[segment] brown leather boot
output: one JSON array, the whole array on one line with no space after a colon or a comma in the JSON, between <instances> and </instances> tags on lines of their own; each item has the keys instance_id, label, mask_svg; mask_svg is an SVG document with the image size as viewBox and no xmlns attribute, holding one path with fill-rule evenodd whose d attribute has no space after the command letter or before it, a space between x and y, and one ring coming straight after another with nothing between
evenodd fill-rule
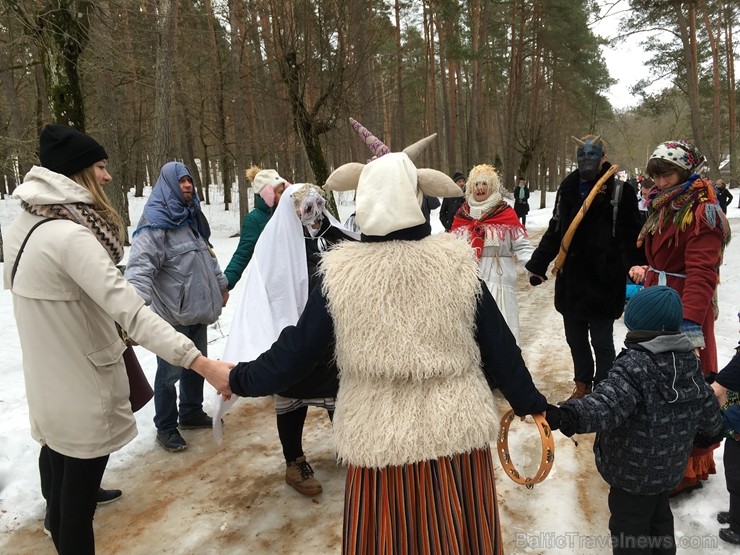
<instances>
[{"instance_id":1,"label":"brown leather boot","mask_svg":"<svg viewBox=\"0 0 740 555\"><path fill-rule=\"evenodd\" d=\"M313 470L304 456L298 458L295 462L287 462L285 481L297 491L301 494L311 496L320 494L322 490L321 484L314 476Z\"/></svg>"},{"instance_id":2,"label":"brown leather boot","mask_svg":"<svg viewBox=\"0 0 740 555\"><path fill-rule=\"evenodd\" d=\"M567 400L580 399L591 392L593 387L589 384L583 382L575 381L575 386L571 395ZM558 404L562 404L564 401Z\"/></svg>"}]
</instances>

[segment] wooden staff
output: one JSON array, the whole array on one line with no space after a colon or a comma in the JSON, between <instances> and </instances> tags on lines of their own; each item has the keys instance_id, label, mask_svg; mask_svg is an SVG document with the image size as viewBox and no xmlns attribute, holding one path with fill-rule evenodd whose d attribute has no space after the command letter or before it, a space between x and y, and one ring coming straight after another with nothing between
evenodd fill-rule
<instances>
[{"instance_id":1,"label":"wooden staff","mask_svg":"<svg viewBox=\"0 0 740 555\"><path fill-rule=\"evenodd\" d=\"M561 242L559 252L554 263L552 274L556 276L561 272L564 265L570 244L577 229L593 201L597 195L606 191L606 182L612 175L618 171L618 165L612 165L600 179L596 183L587 196L582 204L581 208L572 221Z\"/></svg>"}]
</instances>

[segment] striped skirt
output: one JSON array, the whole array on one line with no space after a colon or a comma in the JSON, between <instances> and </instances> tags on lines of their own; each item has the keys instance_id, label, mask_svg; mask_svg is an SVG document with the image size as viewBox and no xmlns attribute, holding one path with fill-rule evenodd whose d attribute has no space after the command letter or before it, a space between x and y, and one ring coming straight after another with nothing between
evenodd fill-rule
<instances>
[{"instance_id":1,"label":"striped skirt","mask_svg":"<svg viewBox=\"0 0 740 555\"><path fill-rule=\"evenodd\" d=\"M490 447L466 453L408 465L373 469L349 465L346 482L343 533L343 555L389 555L422 554L503 555Z\"/></svg>"}]
</instances>

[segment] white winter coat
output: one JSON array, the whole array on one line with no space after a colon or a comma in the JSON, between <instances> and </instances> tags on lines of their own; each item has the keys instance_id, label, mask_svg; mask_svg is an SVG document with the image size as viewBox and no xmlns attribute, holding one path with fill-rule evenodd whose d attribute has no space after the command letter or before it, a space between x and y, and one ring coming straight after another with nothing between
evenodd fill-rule
<instances>
[{"instance_id":1,"label":"white winter coat","mask_svg":"<svg viewBox=\"0 0 740 555\"><path fill-rule=\"evenodd\" d=\"M136 436L136 425L129 402L129 387L122 355L125 347L116 330L115 322L119 323L135 341L175 365L189 367L200 353L191 341L149 310L118 270L108 254L90 230L69 220L52 220L38 227L31 236L22 254L12 288L14 309L23 357L23 365L32 437L63 455L83 459L101 457L119 449ZM13 195L29 204L94 203L90 192L69 178L41 167L33 167ZM40 218L24 211L4 232L4 286L11 289L11 272L21 244L30 229Z\"/></svg>"}]
</instances>

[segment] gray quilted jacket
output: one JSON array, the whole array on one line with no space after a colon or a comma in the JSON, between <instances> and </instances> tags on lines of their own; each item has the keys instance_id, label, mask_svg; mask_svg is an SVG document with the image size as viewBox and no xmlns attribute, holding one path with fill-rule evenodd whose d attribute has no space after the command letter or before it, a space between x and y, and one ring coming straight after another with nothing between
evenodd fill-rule
<instances>
[{"instance_id":1,"label":"gray quilted jacket","mask_svg":"<svg viewBox=\"0 0 740 555\"><path fill-rule=\"evenodd\" d=\"M213 324L221 314L223 303L222 292L227 290L228 282L209 246L202 237L196 237L188 225L166 230L144 227L139 223L140 230L132 239L131 250L124 275L154 312L173 325Z\"/></svg>"},{"instance_id":2,"label":"gray quilted jacket","mask_svg":"<svg viewBox=\"0 0 740 555\"><path fill-rule=\"evenodd\" d=\"M695 435L716 436L723 426L720 408L711 388L704 380L699 362L686 335L679 334L660 336L644 343L632 344L621 352L607 378L599 383L593 393L581 399L565 402L560 409L577 414L577 433L597 432L594 447L597 468L606 482L634 494L653 495L672 489L681 481Z\"/></svg>"}]
</instances>

